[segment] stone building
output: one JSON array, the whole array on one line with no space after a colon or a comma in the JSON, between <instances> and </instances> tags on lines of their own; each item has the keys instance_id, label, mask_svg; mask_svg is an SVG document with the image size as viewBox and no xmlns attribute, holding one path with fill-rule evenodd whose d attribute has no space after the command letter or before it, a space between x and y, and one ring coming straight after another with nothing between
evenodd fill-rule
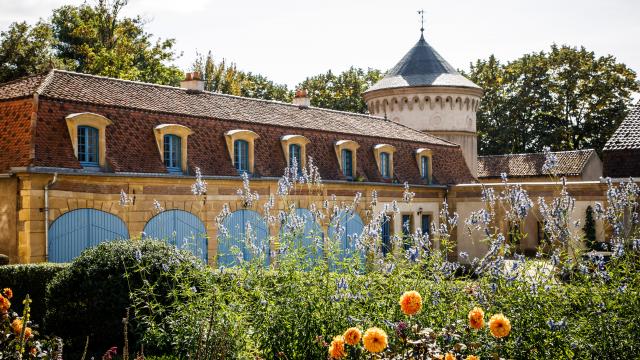
<instances>
[{"instance_id":1,"label":"stone building","mask_svg":"<svg viewBox=\"0 0 640 360\"><path fill-rule=\"evenodd\" d=\"M250 257L243 244L249 222L257 238L267 245L266 253L276 248L281 224L267 224L260 213L269 195L278 192L278 180L287 166L309 167L312 158L325 182L321 189L299 188L286 200L295 204L306 222L305 231L316 231L328 236L336 233L335 224L309 217L309 210L332 198L337 202L351 203L358 192L363 196L355 214L340 214L339 226L346 229L341 240L342 251L352 250L351 236L362 231L371 214L403 196L403 183L408 183L416 196L411 203L399 202L399 211L381 228L383 240L420 229L426 233L440 222L438 215L444 201L464 219L480 207L483 186L503 187L490 176L502 166L489 165L488 158L481 158L480 175L477 167L476 113L483 90L456 72L422 37L413 49L379 82L364 94L371 116L311 107L304 91L298 92L293 104L231 96L203 91L203 82L195 72L187 75L180 88L107 78L57 70L0 85L0 252L9 255L12 262L70 261L84 249L105 241L143 236L161 239L189 249L213 266L231 264L230 246L239 246L245 258ZM583 219L586 207L604 199L605 184L592 178L601 164L593 151L566 154L570 193L576 197L576 220ZM554 197L558 191L558 184L539 178L539 156L528 155L514 163L536 163L532 170L508 161L507 172L519 173L527 191L533 199ZM465 231L462 225L454 234L457 251L466 251L472 256L481 256L486 248L481 234ZM521 245L522 250L529 253L542 242L539 217L534 212L525 225L528 236ZM247 206L236 193L243 185L242 174L249 176L252 190L261 195L259 202ZM216 219L227 203L231 214L223 221L232 230L229 242L221 241ZM208 183L206 194L197 196L191 192L197 168ZM597 241L604 241L606 229L597 223ZM281 201L275 204L275 211L287 209L288 204ZM369 206L375 190L379 204Z\"/></svg>"}]
</instances>

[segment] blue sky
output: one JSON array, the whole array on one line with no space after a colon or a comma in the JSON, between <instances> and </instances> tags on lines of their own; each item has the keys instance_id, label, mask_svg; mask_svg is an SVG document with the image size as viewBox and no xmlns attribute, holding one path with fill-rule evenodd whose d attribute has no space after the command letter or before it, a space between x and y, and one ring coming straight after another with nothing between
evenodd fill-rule
<instances>
[{"instance_id":1,"label":"blue sky","mask_svg":"<svg viewBox=\"0 0 640 360\"><path fill-rule=\"evenodd\" d=\"M546 49L553 43L583 46L599 55L611 54L634 70L640 73L640 21L636 18L640 12L640 1L632 0L552 0L520 1L494 0L420 1L408 0L386 1L375 0L363 1L334 0L314 1L250 1L246 0L224 1L200 0L130 0L124 11L126 15L140 14L149 21L147 29L156 36L176 38L178 50L184 55L176 63L186 70L193 60L196 50L205 53L211 49L216 57L235 61L241 69L263 74L273 80L293 87L305 78L329 70L342 71L351 65L387 69L393 66L418 39L420 23L416 10L425 8L426 40L455 67L467 69L470 62L494 54L503 61L514 59L524 53ZM31 22L50 15L51 10L63 4L81 4L83 0L0 0L0 29L4 30L11 22L24 20Z\"/></svg>"}]
</instances>

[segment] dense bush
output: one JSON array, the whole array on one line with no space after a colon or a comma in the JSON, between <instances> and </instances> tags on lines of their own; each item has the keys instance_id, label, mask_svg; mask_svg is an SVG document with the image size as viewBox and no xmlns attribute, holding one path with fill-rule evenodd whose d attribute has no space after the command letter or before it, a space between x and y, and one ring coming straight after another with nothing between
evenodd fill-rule
<instances>
[{"instance_id":1,"label":"dense bush","mask_svg":"<svg viewBox=\"0 0 640 360\"><path fill-rule=\"evenodd\" d=\"M106 242L84 252L54 278L47 289L46 301L47 309L45 319L48 331L63 338L65 342L65 353L72 358L78 358L84 347L87 335L89 338L89 354L102 355L106 349L124 343L123 323L127 310L131 305L129 294L145 284L154 284L153 297L157 303L162 304L174 300L175 277L171 276L173 269L179 266L186 269L199 268L203 266L201 262L189 253L181 251L160 241L146 240ZM129 319L129 344L133 351L137 345L138 336L142 331L134 319ZM143 264L145 270L131 275L131 270ZM192 284L195 280L183 277L180 282Z\"/></svg>"},{"instance_id":2,"label":"dense bush","mask_svg":"<svg viewBox=\"0 0 640 360\"><path fill-rule=\"evenodd\" d=\"M38 264L12 265L0 266L0 288L12 288L14 297L12 301L14 311L21 314L23 310L23 301L28 294L32 301L30 308L31 312L31 317L35 322L42 323L45 312L45 296L46 288L56 274L68 266L64 264L44 263Z\"/></svg>"}]
</instances>

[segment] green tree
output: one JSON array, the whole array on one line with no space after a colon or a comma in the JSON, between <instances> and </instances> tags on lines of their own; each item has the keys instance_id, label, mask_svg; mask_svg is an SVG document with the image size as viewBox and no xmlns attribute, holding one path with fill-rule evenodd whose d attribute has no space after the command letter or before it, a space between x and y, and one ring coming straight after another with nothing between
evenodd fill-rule
<instances>
[{"instance_id":1,"label":"green tree","mask_svg":"<svg viewBox=\"0 0 640 360\"><path fill-rule=\"evenodd\" d=\"M202 54L198 54L192 66L192 70L201 73L205 84L205 90L226 94L269 100L274 100L290 102L292 97L292 92L288 89L286 85L277 84L263 76L258 74L254 74L250 72L246 73L239 70L234 62L229 63L223 58L219 63L215 61L210 50L205 58Z\"/></svg>"},{"instance_id":2,"label":"green tree","mask_svg":"<svg viewBox=\"0 0 640 360\"><path fill-rule=\"evenodd\" d=\"M307 90L311 99L311 105L318 107L351 112L363 113L367 113L367 107L362 97L362 93L372 85L382 78L382 71L369 68L366 71L360 68L352 67L337 76L330 70L326 73L313 76L308 78L298 85L298 88L303 88Z\"/></svg>"},{"instance_id":3,"label":"green tree","mask_svg":"<svg viewBox=\"0 0 640 360\"><path fill-rule=\"evenodd\" d=\"M553 45L549 52L543 52L527 54L507 64L500 64L493 55L486 60L479 60L471 66L467 76L486 91L478 113L479 151L482 155L541 151L545 145L555 150L571 150L589 148L601 149L625 116L632 92L638 89L635 73L623 64L617 63L613 56L596 57L594 53L582 48Z\"/></svg>"},{"instance_id":4,"label":"green tree","mask_svg":"<svg viewBox=\"0 0 640 360\"><path fill-rule=\"evenodd\" d=\"M73 70L81 72L146 82L177 85L182 77L182 71L172 65L167 65L177 57L173 49L175 39L158 40L153 44L151 35L144 30L145 23L140 16L132 18L120 16L121 9L127 4L127 0L97 0L96 5L64 6L55 10L51 19L51 25L55 39L54 49L59 57L71 63Z\"/></svg>"},{"instance_id":5,"label":"green tree","mask_svg":"<svg viewBox=\"0 0 640 360\"><path fill-rule=\"evenodd\" d=\"M586 207L585 222L583 229L585 236L585 241L588 248L591 249L596 250L596 225L593 214L594 216L593 208L590 206Z\"/></svg>"},{"instance_id":6,"label":"green tree","mask_svg":"<svg viewBox=\"0 0 640 360\"><path fill-rule=\"evenodd\" d=\"M11 24L7 30L0 33L0 82L4 82L29 75L43 72L52 67L62 67L61 62L55 56L52 51L52 45L55 41L50 27L45 22L39 22L33 27L24 22L16 23Z\"/></svg>"}]
</instances>

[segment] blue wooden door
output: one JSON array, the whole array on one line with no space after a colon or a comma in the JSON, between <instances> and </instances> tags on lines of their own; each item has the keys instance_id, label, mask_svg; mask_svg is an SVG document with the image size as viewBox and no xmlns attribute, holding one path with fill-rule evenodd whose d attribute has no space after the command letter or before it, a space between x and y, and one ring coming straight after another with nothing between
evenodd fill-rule
<instances>
[{"instance_id":1,"label":"blue wooden door","mask_svg":"<svg viewBox=\"0 0 640 360\"><path fill-rule=\"evenodd\" d=\"M180 249L187 250L202 260L207 264L207 236L204 223L196 216L188 212L180 210L167 210L158 214L148 221L144 229L145 236L148 238L163 240Z\"/></svg>"},{"instance_id":2,"label":"blue wooden door","mask_svg":"<svg viewBox=\"0 0 640 360\"><path fill-rule=\"evenodd\" d=\"M343 211L339 213L336 223L334 222L329 226L328 233L330 239L335 240L337 236L340 243L340 252L339 259L342 260L353 255L357 250L356 248L358 239L362 233L364 226L363 222L359 214ZM343 230L339 234L337 230ZM364 254L360 253L362 257Z\"/></svg>"},{"instance_id":3,"label":"blue wooden door","mask_svg":"<svg viewBox=\"0 0 640 360\"><path fill-rule=\"evenodd\" d=\"M76 209L60 216L52 223L49 230L48 259L51 262L69 262L78 256L83 250L97 245L102 242L129 238L128 230L124 222L116 216L99 210L91 209Z\"/></svg>"},{"instance_id":4,"label":"blue wooden door","mask_svg":"<svg viewBox=\"0 0 640 360\"><path fill-rule=\"evenodd\" d=\"M305 225L297 230L294 225L297 221L292 221L286 220L281 226L280 232L281 238L281 242L286 241L293 242L292 246L300 247L306 249L307 255L307 260L311 260L321 258L323 254L324 235L320 226L315 220L311 211L303 208L296 208L295 213L296 219ZM282 236L286 233L288 238L283 240Z\"/></svg>"},{"instance_id":5,"label":"blue wooden door","mask_svg":"<svg viewBox=\"0 0 640 360\"><path fill-rule=\"evenodd\" d=\"M257 254L261 253L265 255L265 265L269 265L270 252L268 227L265 221L257 212L251 210L241 209L230 214L223 220L222 225L226 231L218 230L218 266L228 267L239 264L239 256L245 261L249 261Z\"/></svg>"}]
</instances>

